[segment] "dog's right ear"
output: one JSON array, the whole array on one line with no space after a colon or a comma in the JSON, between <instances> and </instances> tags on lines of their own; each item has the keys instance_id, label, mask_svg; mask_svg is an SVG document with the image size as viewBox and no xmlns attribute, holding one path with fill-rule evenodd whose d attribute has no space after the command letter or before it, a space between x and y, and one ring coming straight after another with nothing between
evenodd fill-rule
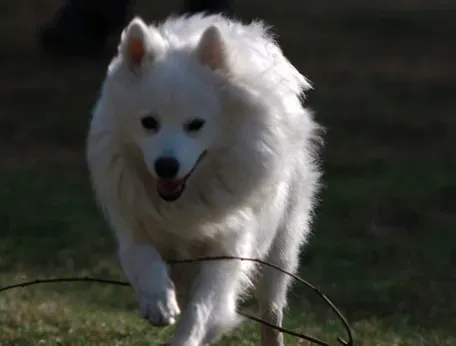
<instances>
[{"instance_id":1,"label":"dog's right ear","mask_svg":"<svg viewBox=\"0 0 456 346\"><path fill-rule=\"evenodd\" d=\"M144 21L139 17L135 17L122 33L119 50L125 64L130 71L136 74L140 73L141 69L146 61L153 61L162 51L164 47L164 41L157 29L152 26L148 27Z\"/></svg>"}]
</instances>

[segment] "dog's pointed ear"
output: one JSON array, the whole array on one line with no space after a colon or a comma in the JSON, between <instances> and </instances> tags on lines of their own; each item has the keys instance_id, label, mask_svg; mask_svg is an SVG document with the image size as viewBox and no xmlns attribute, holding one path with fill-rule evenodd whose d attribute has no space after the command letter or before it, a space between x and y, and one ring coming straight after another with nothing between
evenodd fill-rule
<instances>
[{"instance_id":1,"label":"dog's pointed ear","mask_svg":"<svg viewBox=\"0 0 456 346\"><path fill-rule=\"evenodd\" d=\"M227 62L226 47L220 31L216 26L212 26L207 29L203 33L196 49L196 55L198 60L203 66L207 66L213 70L227 70Z\"/></svg>"},{"instance_id":2,"label":"dog's pointed ear","mask_svg":"<svg viewBox=\"0 0 456 346\"><path fill-rule=\"evenodd\" d=\"M128 68L133 72L138 73L146 60L154 60L164 47L164 41L157 29L151 26L148 27L144 21L140 17L135 17L122 33L121 42L119 49L125 63Z\"/></svg>"}]
</instances>

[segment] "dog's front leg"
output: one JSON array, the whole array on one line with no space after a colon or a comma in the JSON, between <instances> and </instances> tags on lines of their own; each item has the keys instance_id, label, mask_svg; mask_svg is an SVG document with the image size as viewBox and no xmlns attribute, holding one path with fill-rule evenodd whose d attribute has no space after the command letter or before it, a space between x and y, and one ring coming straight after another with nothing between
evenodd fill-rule
<instances>
[{"instance_id":1,"label":"dog's front leg","mask_svg":"<svg viewBox=\"0 0 456 346\"><path fill-rule=\"evenodd\" d=\"M209 345L217 341L225 333L235 326L241 320L239 316L236 312L236 303L239 293L244 289L247 282L247 273L252 266L249 262L237 260L223 260L219 261L210 261L201 263L200 271L191 290L189 302L184 311L182 317L177 326L174 336L168 346L202 346ZM249 256L250 253L245 251L241 252L237 251L230 254L234 256ZM216 254L220 255L220 251Z\"/></svg>"},{"instance_id":2,"label":"dog's front leg","mask_svg":"<svg viewBox=\"0 0 456 346\"><path fill-rule=\"evenodd\" d=\"M136 243L132 238L129 233L122 232L122 233L117 232L119 244L118 255L124 272L135 291L139 304L141 315L149 321L152 325L159 326L174 324L176 319L180 312L176 297L174 285L169 276L167 265L162 259L160 255L152 246Z\"/></svg>"},{"instance_id":3,"label":"dog's front leg","mask_svg":"<svg viewBox=\"0 0 456 346\"><path fill-rule=\"evenodd\" d=\"M178 325L174 336L169 345L172 346L201 346L210 344L218 339L219 336L234 326L237 320L236 309L236 299L239 288L240 275L242 264L237 261L228 262L219 262L205 263L201 265L201 270L192 289L190 300L184 311L181 319Z\"/></svg>"}]
</instances>

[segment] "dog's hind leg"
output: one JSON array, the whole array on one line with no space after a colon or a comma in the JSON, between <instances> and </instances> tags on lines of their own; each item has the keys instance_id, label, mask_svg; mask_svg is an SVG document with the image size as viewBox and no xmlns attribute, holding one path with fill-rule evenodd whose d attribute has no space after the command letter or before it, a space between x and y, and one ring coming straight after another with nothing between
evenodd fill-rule
<instances>
[{"instance_id":1,"label":"dog's hind leg","mask_svg":"<svg viewBox=\"0 0 456 346\"><path fill-rule=\"evenodd\" d=\"M278 326L282 326L283 318L283 311L286 305L286 297L291 277L271 267L263 266L261 278L256 290L256 296L259 307L260 317L265 320ZM307 227L303 224L299 225L296 218L292 224L288 224L285 228L280 229L266 259L266 261L279 267L289 272L294 273L298 266L300 245L302 242L302 227ZM262 326L261 331L261 346L284 346L283 334L266 326Z\"/></svg>"}]
</instances>

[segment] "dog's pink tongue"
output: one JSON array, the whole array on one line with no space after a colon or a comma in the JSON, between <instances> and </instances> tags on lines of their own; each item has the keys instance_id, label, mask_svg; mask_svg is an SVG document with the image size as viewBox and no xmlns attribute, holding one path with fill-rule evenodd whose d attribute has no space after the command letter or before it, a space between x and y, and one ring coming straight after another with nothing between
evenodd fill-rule
<instances>
[{"instance_id":1,"label":"dog's pink tongue","mask_svg":"<svg viewBox=\"0 0 456 346\"><path fill-rule=\"evenodd\" d=\"M167 194L170 194L178 192L181 189L183 182L182 180L173 180L161 179L159 180L158 181L158 188L163 192Z\"/></svg>"}]
</instances>

